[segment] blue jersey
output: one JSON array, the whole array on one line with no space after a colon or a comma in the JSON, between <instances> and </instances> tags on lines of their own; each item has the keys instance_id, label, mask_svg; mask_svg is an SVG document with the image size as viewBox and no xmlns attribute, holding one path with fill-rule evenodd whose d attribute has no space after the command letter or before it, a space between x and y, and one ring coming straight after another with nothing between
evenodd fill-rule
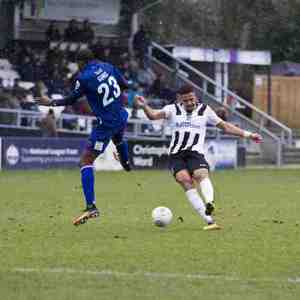
<instances>
[{"instance_id":1,"label":"blue jersey","mask_svg":"<svg viewBox=\"0 0 300 300\"><path fill-rule=\"evenodd\" d=\"M68 98L74 103L79 98L84 95L85 95L91 108L99 123L98 124L104 127L115 128L122 126L127 122L128 114L124 107L122 99L122 90L127 87L127 82L118 69L110 64L99 61L92 61L85 66L76 79L75 89Z\"/></svg>"}]
</instances>

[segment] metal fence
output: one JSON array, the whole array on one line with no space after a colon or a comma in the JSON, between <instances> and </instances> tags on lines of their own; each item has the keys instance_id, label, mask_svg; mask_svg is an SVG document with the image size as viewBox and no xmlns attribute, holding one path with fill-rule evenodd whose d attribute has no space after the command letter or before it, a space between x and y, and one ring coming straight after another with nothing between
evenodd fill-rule
<instances>
[{"instance_id":1,"label":"metal fence","mask_svg":"<svg viewBox=\"0 0 300 300\"><path fill-rule=\"evenodd\" d=\"M14 109L8 109L0 108L0 128L11 129L17 129L37 131L41 131L41 122L45 117L45 113L33 111ZM162 120L152 121L145 119L141 119L129 118L126 133L127 138L141 138L149 140L162 140L164 141L169 139L171 135L172 129L169 125ZM96 118L94 117L82 115L68 114L61 113L56 119L56 127L58 133L65 133L77 135L87 135L91 132L92 128L96 123ZM208 127L206 136L217 139L227 137L220 130L214 127ZM73 124L72 128L67 125L71 123Z\"/></svg>"}]
</instances>

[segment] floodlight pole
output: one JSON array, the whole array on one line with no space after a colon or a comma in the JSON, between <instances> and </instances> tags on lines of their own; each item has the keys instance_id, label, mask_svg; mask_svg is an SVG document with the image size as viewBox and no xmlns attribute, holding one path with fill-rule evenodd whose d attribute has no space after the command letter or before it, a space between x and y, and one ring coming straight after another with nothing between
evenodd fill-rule
<instances>
[{"instance_id":1,"label":"floodlight pole","mask_svg":"<svg viewBox=\"0 0 300 300\"><path fill-rule=\"evenodd\" d=\"M268 66L267 83L267 112L271 117L272 115L272 77L271 66L272 65Z\"/></svg>"}]
</instances>

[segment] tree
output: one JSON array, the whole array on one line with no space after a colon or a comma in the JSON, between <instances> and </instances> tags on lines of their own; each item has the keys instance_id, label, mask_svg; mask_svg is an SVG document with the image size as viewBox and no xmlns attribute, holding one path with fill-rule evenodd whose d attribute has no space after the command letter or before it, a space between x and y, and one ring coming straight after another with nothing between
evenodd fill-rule
<instances>
[{"instance_id":1,"label":"tree","mask_svg":"<svg viewBox=\"0 0 300 300\"><path fill-rule=\"evenodd\" d=\"M165 0L158 6L156 6L146 12L143 16L144 22L154 32L155 40L165 43L171 43L179 45L184 45L204 47L251 49L266 50L271 50L275 61L284 59L299 60L300 52L300 7L299 0L292 0L288 1L278 0L202 0L198 1L190 0Z\"/></svg>"}]
</instances>

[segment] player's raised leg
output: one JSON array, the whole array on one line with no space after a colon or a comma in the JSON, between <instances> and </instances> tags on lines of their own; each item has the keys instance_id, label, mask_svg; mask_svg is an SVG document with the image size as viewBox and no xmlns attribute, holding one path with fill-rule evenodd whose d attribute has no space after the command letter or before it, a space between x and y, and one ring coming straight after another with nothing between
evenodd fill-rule
<instances>
[{"instance_id":1,"label":"player's raised leg","mask_svg":"<svg viewBox=\"0 0 300 300\"><path fill-rule=\"evenodd\" d=\"M129 157L127 140L126 142L123 137L124 133L124 130L122 129L116 134L112 137L112 140L116 147L118 154L118 158L123 168L127 171L131 171L131 167L129 161Z\"/></svg>"}]
</instances>

